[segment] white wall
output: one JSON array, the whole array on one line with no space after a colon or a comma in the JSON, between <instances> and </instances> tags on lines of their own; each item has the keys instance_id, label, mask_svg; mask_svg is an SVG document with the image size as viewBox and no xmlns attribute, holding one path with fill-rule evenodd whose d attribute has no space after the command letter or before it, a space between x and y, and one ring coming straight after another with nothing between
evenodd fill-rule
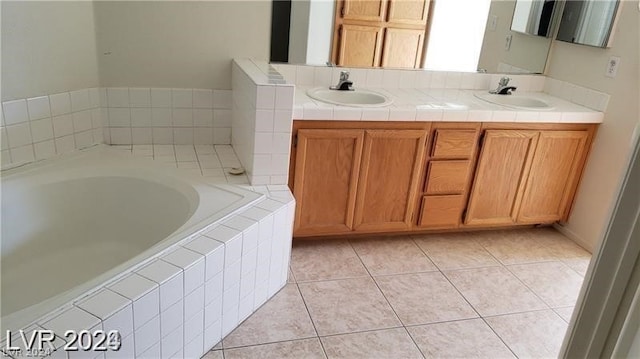
<instances>
[{"instance_id":1,"label":"white wall","mask_svg":"<svg viewBox=\"0 0 640 359\"><path fill-rule=\"evenodd\" d=\"M565 228L578 240L589 249L593 250L601 238L604 227L608 222L612 205L618 192L621 178L626 170L625 166L631 151L633 133L640 126L639 93L640 76L638 55L640 51L640 14L637 1L622 1L618 22L610 48L604 49L555 41L549 61L548 76L607 93L611 96L604 122L599 128L577 195L571 216ZM605 77L605 70L610 56L619 56L621 59L616 79Z\"/></svg>"},{"instance_id":2,"label":"white wall","mask_svg":"<svg viewBox=\"0 0 640 359\"><path fill-rule=\"evenodd\" d=\"M204 88L231 89L231 59L244 57L268 60L271 28L271 1L232 1L95 1L96 33L99 57L98 61L102 86Z\"/></svg>"},{"instance_id":3,"label":"white wall","mask_svg":"<svg viewBox=\"0 0 640 359\"><path fill-rule=\"evenodd\" d=\"M45 95L79 89L99 86L98 69L94 28L93 3L87 1L55 2L2 1L1 35L2 39L2 101Z\"/></svg>"}]
</instances>

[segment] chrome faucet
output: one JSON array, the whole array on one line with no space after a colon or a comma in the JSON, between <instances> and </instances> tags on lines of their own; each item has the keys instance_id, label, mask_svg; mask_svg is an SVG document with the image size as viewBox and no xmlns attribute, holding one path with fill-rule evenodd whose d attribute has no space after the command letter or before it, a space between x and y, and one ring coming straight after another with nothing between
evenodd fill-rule
<instances>
[{"instance_id":1,"label":"chrome faucet","mask_svg":"<svg viewBox=\"0 0 640 359\"><path fill-rule=\"evenodd\" d=\"M513 90L514 91L518 88L514 86L508 86L508 84L511 79L508 77L502 77L499 82L499 84L496 90L488 91L492 94L507 95L511 95Z\"/></svg>"},{"instance_id":2,"label":"chrome faucet","mask_svg":"<svg viewBox=\"0 0 640 359\"><path fill-rule=\"evenodd\" d=\"M350 91L354 91L353 87L352 89L353 82L349 80L349 75L351 74L347 71L341 71L340 74L340 78L338 84L335 86L331 86L330 88L331 90Z\"/></svg>"}]
</instances>

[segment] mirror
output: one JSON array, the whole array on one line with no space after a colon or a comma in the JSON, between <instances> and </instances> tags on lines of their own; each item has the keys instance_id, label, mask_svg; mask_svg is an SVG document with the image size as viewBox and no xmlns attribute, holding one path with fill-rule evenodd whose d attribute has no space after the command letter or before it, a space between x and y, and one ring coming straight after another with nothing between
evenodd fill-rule
<instances>
[{"instance_id":1,"label":"mirror","mask_svg":"<svg viewBox=\"0 0 640 359\"><path fill-rule=\"evenodd\" d=\"M419 67L430 70L451 71L485 71L489 73L543 73L551 44L551 38L547 37L554 19L553 11L548 16L549 6L553 10L555 2L542 0L527 0L531 5L535 4L540 16L531 27L532 31L511 30L516 7L523 0L439 0L431 4L427 30L428 37L423 50L425 55L423 63ZM330 62L332 38L334 32L335 0L274 0L271 61L298 64L323 65ZM274 46L279 47L279 55L274 53ZM282 24L289 18L288 28Z\"/></svg>"},{"instance_id":2,"label":"mirror","mask_svg":"<svg viewBox=\"0 0 640 359\"><path fill-rule=\"evenodd\" d=\"M549 36L551 27L553 14L556 2L555 0L533 1L535 0L517 0L511 26L511 30L527 34L546 37Z\"/></svg>"},{"instance_id":3,"label":"mirror","mask_svg":"<svg viewBox=\"0 0 640 359\"><path fill-rule=\"evenodd\" d=\"M573 0L566 1L557 36L557 40L573 43L599 47L607 47L618 6L618 0Z\"/></svg>"}]
</instances>

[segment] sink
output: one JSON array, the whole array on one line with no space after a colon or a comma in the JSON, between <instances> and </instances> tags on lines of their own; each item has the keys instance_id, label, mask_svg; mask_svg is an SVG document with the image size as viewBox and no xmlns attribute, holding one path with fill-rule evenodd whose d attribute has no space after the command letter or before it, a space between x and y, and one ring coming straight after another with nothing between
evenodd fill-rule
<instances>
[{"instance_id":1,"label":"sink","mask_svg":"<svg viewBox=\"0 0 640 359\"><path fill-rule=\"evenodd\" d=\"M353 91L349 91L331 90L325 87L319 87L317 88L309 89L306 94L312 98L326 103L356 107L377 107L388 106L394 101L381 93L368 90L360 89L356 89Z\"/></svg>"},{"instance_id":2,"label":"sink","mask_svg":"<svg viewBox=\"0 0 640 359\"><path fill-rule=\"evenodd\" d=\"M555 108L548 103L540 99L524 95L519 95L515 94L509 95L503 95L491 94L487 92L474 93L476 97L482 100L496 104L518 109L533 110L550 110Z\"/></svg>"}]
</instances>

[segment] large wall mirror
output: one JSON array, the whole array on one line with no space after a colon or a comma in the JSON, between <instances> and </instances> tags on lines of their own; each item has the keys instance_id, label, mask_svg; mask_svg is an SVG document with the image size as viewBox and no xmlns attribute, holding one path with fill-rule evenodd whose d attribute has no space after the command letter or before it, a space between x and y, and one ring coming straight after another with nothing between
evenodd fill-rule
<instances>
[{"instance_id":1,"label":"large wall mirror","mask_svg":"<svg viewBox=\"0 0 640 359\"><path fill-rule=\"evenodd\" d=\"M393 0L274 0L273 12L271 61L298 64L321 65L337 62L332 59L336 34L352 40L347 43L343 39L341 46L352 53L369 51L374 54L365 63L374 63L373 67L411 67L447 71L485 71L491 73L543 73L552 39L548 36L555 14L545 0L528 0L540 13L538 20L531 22L537 25L537 30L528 31L512 29L515 14L525 13L515 8L522 0ZM414 54L392 57L388 56L403 47L412 49ZM367 27L371 24L384 24L379 28ZM531 33L540 31L540 27L546 31L544 35ZM346 19L339 23L336 27L336 19ZM381 48L375 57L376 46ZM365 47L367 43L373 44L369 48ZM415 52L420 52L420 56L414 56ZM545 19L541 13L548 14ZM533 29L532 25L524 25Z\"/></svg>"},{"instance_id":2,"label":"large wall mirror","mask_svg":"<svg viewBox=\"0 0 640 359\"><path fill-rule=\"evenodd\" d=\"M557 35L557 40L574 43L598 47L607 47L610 37L618 7L618 0L570 0L565 3L563 13Z\"/></svg>"}]
</instances>

